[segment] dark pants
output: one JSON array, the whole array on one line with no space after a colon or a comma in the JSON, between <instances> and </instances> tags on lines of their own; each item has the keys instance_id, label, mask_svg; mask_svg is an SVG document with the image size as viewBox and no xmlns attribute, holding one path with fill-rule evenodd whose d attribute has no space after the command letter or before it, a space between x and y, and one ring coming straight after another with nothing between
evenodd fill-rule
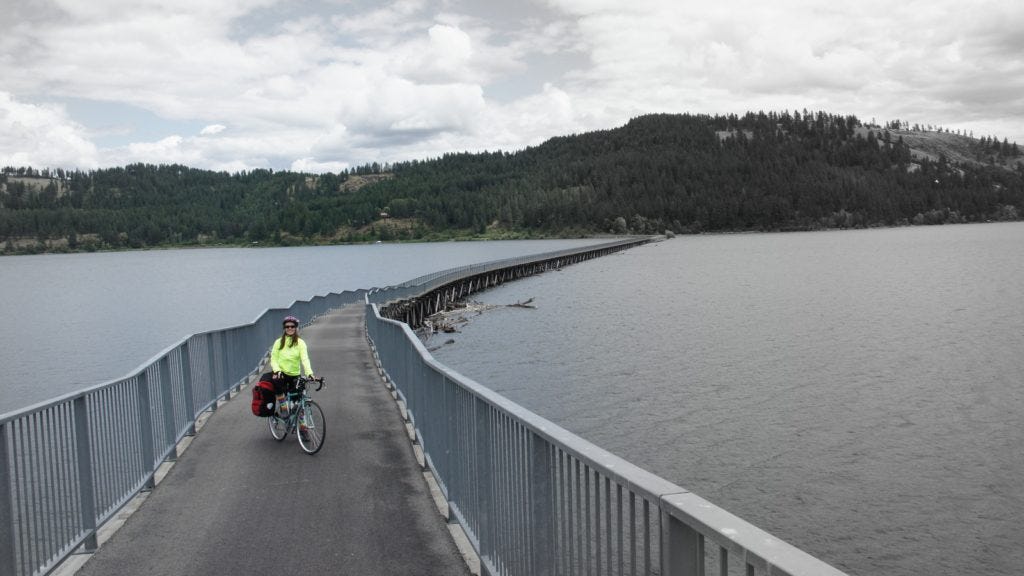
<instances>
[{"instance_id":1,"label":"dark pants","mask_svg":"<svg viewBox=\"0 0 1024 576\"><path fill-rule=\"evenodd\" d=\"M281 393L286 391L290 393L296 391L296 384L298 380L298 376L290 376L282 373L280 378L279 378L274 381L276 392Z\"/></svg>"},{"instance_id":2,"label":"dark pants","mask_svg":"<svg viewBox=\"0 0 1024 576\"><path fill-rule=\"evenodd\" d=\"M266 373L261 376L260 380L272 383L275 394L282 394L286 392L294 392L298 376L290 376L282 373L281 378L274 378L274 373Z\"/></svg>"}]
</instances>

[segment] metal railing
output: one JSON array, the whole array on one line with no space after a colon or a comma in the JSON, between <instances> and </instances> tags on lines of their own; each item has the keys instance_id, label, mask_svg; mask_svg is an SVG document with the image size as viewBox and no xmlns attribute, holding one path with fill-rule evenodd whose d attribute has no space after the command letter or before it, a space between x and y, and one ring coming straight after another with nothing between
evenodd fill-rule
<instances>
[{"instance_id":1,"label":"metal railing","mask_svg":"<svg viewBox=\"0 0 1024 576\"><path fill-rule=\"evenodd\" d=\"M436 361L407 324L380 317L377 302L391 301L397 292L370 292L366 299L367 334L379 366L405 405L428 467L449 504L449 521L460 524L479 556L483 575L670 575L739 574L743 575L842 576L842 572L682 488L648 472L580 438ZM408 297L480 271L472 268L430 276L426 281L398 289Z\"/></svg>"},{"instance_id":2,"label":"metal railing","mask_svg":"<svg viewBox=\"0 0 1024 576\"><path fill-rule=\"evenodd\" d=\"M127 376L0 416L0 575L25 576L47 574L79 547L89 552L97 547L97 529L140 491L152 487L157 469L164 461L176 458L176 445L184 436L194 434L197 417L205 411L216 410L218 402L240 386L261 366L272 340L280 334L280 318L288 313L304 319L307 323L330 310L365 300L365 290L334 293L292 303L291 307L267 310L250 324L191 335L152 358Z\"/></svg>"}]
</instances>

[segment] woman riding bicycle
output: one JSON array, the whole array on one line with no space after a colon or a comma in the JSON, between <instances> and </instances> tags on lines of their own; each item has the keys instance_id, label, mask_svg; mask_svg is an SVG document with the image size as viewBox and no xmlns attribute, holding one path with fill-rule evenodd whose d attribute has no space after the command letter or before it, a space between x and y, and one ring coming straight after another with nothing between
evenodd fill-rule
<instances>
[{"instance_id":1,"label":"woman riding bicycle","mask_svg":"<svg viewBox=\"0 0 1024 576\"><path fill-rule=\"evenodd\" d=\"M281 337L275 340L270 352L270 364L275 379L289 390L293 389L296 381L304 369L308 378L313 378L313 371L311 367L306 344L299 336L298 330L299 320L293 316L288 316L283 319L283 333Z\"/></svg>"}]
</instances>

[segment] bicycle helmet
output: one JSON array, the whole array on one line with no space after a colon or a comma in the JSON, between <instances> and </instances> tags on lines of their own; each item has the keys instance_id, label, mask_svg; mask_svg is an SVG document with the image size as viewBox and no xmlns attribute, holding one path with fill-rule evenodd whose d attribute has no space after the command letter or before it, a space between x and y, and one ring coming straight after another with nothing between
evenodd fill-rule
<instances>
[{"instance_id":1,"label":"bicycle helmet","mask_svg":"<svg viewBox=\"0 0 1024 576\"><path fill-rule=\"evenodd\" d=\"M297 327L300 323L300 320L298 318L289 315L284 318L282 322L283 325L289 323L294 323Z\"/></svg>"}]
</instances>

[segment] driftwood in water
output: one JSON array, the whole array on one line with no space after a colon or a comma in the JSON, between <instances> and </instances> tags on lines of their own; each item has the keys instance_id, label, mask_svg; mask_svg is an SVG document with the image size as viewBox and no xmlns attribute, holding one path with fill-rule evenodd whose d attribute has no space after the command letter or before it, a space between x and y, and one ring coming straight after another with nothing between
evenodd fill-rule
<instances>
[{"instance_id":1,"label":"driftwood in water","mask_svg":"<svg viewBox=\"0 0 1024 576\"><path fill-rule=\"evenodd\" d=\"M501 307L513 307L531 309L537 309L533 304L534 297L527 300L505 305L490 305L477 302L451 303L443 310L433 314L424 321L422 327L417 330L423 340L427 342L432 334L443 333L459 333L458 326L470 322L468 315L479 315L488 310ZM446 344L453 342L449 340Z\"/></svg>"},{"instance_id":2,"label":"driftwood in water","mask_svg":"<svg viewBox=\"0 0 1024 576\"><path fill-rule=\"evenodd\" d=\"M536 309L536 306L531 305L534 299L532 297L527 300L523 302L515 302L517 303L506 305L509 307L518 307L525 308Z\"/></svg>"}]
</instances>

